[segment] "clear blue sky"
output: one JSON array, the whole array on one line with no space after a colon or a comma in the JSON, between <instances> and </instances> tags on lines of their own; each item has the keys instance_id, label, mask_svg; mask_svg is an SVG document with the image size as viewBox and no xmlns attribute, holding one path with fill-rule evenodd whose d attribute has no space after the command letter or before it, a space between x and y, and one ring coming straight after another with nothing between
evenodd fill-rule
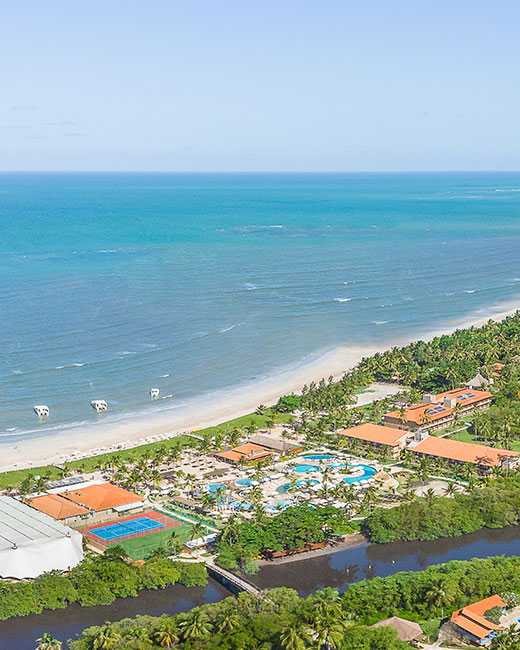
<instances>
[{"instance_id":1,"label":"clear blue sky","mask_svg":"<svg viewBox=\"0 0 520 650\"><path fill-rule=\"evenodd\" d=\"M86 2L23 0L3 4L0 21L0 170L355 170L520 169L520 3L516 0L430 0L380 0L361 2L338 1L245 0L90 0Z\"/></svg>"}]
</instances>

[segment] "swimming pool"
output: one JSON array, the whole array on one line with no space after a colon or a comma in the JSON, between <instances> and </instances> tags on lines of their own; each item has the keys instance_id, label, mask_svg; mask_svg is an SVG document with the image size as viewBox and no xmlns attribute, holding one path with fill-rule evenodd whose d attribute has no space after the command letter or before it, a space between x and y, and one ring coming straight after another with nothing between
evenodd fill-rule
<instances>
[{"instance_id":1,"label":"swimming pool","mask_svg":"<svg viewBox=\"0 0 520 650\"><path fill-rule=\"evenodd\" d=\"M294 471L297 473L303 473L303 474L316 472L320 472L320 468L318 465L306 464L299 464L294 467Z\"/></svg>"},{"instance_id":2,"label":"swimming pool","mask_svg":"<svg viewBox=\"0 0 520 650\"><path fill-rule=\"evenodd\" d=\"M303 457L307 460L330 460L335 458L336 457L332 454L328 453L318 453L312 454L304 454Z\"/></svg>"},{"instance_id":3,"label":"swimming pool","mask_svg":"<svg viewBox=\"0 0 520 650\"><path fill-rule=\"evenodd\" d=\"M254 483L253 479L247 478L242 478L235 480L235 485L239 487L251 487Z\"/></svg>"},{"instance_id":4,"label":"swimming pool","mask_svg":"<svg viewBox=\"0 0 520 650\"><path fill-rule=\"evenodd\" d=\"M138 518L90 529L89 533L105 541L109 541L120 538L164 527L163 523L149 517L140 517Z\"/></svg>"},{"instance_id":5,"label":"swimming pool","mask_svg":"<svg viewBox=\"0 0 520 650\"><path fill-rule=\"evenodd\" d=\"M299 479L295 482L295 486L300 488L308 486L312 486L320 483L319 479ZM278 487L276 491L280 494L285 494L289 491L291 487L291 483L289 482Z\"/></svg>"},{"instance_id":6,"label":"swimming pool","mask_svg":"<svg viewBox=\"0 0 520 650\"><path fill-rule=\"evenodd\" d=\"M336 469L345 468L347 467L347 464L344 462L333 462L327 465L328 467Z\"/></svg>"},{"instance_id":7,"label":"swimming pool","mask_svg":"<svg viewBox=\"0 0 520 650\"><path fill-rule=\"evenodd\" d=\"M351 470L356 470L360 469L364 471L360 474L355 476L348 476L343 478L343 482L350 484L356 483L363 480L366 480L373 477L376 473L376 469L374 467L362 464L361 464L351 466Z\"/></svg>"},{"instance_id":8,"label":"swimming pool","mask_svg":"<svg viewBox=\"0 0 520 650\"><path fill-rule=\"evenodd\" d=\"M215 493L221 489L226 487L224 483L220 482L213 482L215 483L211 483L206 486L207 491L211 493Z\"/></svg>"}]
</instances>

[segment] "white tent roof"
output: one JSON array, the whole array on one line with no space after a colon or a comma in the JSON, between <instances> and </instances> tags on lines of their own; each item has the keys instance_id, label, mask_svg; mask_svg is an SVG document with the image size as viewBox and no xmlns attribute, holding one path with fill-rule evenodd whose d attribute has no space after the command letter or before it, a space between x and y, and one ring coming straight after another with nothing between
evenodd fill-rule
<instances>
[{"instance_id":1,"label":"white tent roof","mask_svg":"<svg viewBox=\"0 0 520 650\"><path fill-rule=\"evenodd\" d=\"M78 564L83 559L82 540L81 534L58 522L46 515L8 496L0 496L0 577L21 578L32 578L50 570L67 570Z\"/></svg>"}]
</instances>

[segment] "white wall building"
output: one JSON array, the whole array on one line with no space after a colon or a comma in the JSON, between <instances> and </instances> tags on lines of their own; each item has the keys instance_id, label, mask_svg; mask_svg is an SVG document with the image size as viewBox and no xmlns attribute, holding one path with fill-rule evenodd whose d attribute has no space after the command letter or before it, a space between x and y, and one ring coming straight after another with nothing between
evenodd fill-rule
<instances>
[{"instance_id":1,"label":"white wall building","mask_svg":"<svg viewBox=\"0 0 520 650\"><path fill-rule=\"evenodd\" d=\"M0 495L0 577L21 579L37 577L46 572L54 570L67 570L77 565L83 558L82 535L44 514L11 497Z\"/></svg>"}]
</instances>

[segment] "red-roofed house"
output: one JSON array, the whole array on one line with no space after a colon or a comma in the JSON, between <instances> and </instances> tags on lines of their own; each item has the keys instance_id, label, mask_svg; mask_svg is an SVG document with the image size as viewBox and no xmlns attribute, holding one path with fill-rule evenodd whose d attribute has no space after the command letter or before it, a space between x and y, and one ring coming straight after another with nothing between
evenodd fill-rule
<instances>
[{"instance_id":1,"label":"red-roofed house","mask_svg":"<svg viewBox=\"0 0 520 650\"><path fill-rule=\"evenodd\" d=\"M499 595L495 595L462 608L454 612L451 617L451 622L459 634L473 643L483 647L489 646L492 642L497 632L502 631L502 627L494 623L485 617L486 612L495 608L505 608L506 604Z\"/></svg>"},{"instance_id":2,"label":"red-roofed house","mask_svg":"<svg viewBox=\"0 0 520 650\"><path fill-rule=\"evenodd\" d=\"M425 430L432 430L444 427L454 420L457 414L462 415L471 411L487 408L491 404L492 394L488 391L464 388L459 388L434 395L425 395L422 403L414 404L400 410L395 410L384 415L383 420L386 425L410 431Z\"/></svg>"},{"instance_id":3,"label":"red-roofed house","mask_svg":"<svg viewBox=\"0 0 520 650\"><path fill-rule=\"evenodd\" d=\"M338 434L347 438L355 443L359 443L364 446L370 447L376 450L389 450L392 456L398 457L401 450L406 446L406 442L414 435L413 432L405 431L404 430L370 423L365 423L360 425L345 429L338 432Z\"/></svg>"}]
</instances>

